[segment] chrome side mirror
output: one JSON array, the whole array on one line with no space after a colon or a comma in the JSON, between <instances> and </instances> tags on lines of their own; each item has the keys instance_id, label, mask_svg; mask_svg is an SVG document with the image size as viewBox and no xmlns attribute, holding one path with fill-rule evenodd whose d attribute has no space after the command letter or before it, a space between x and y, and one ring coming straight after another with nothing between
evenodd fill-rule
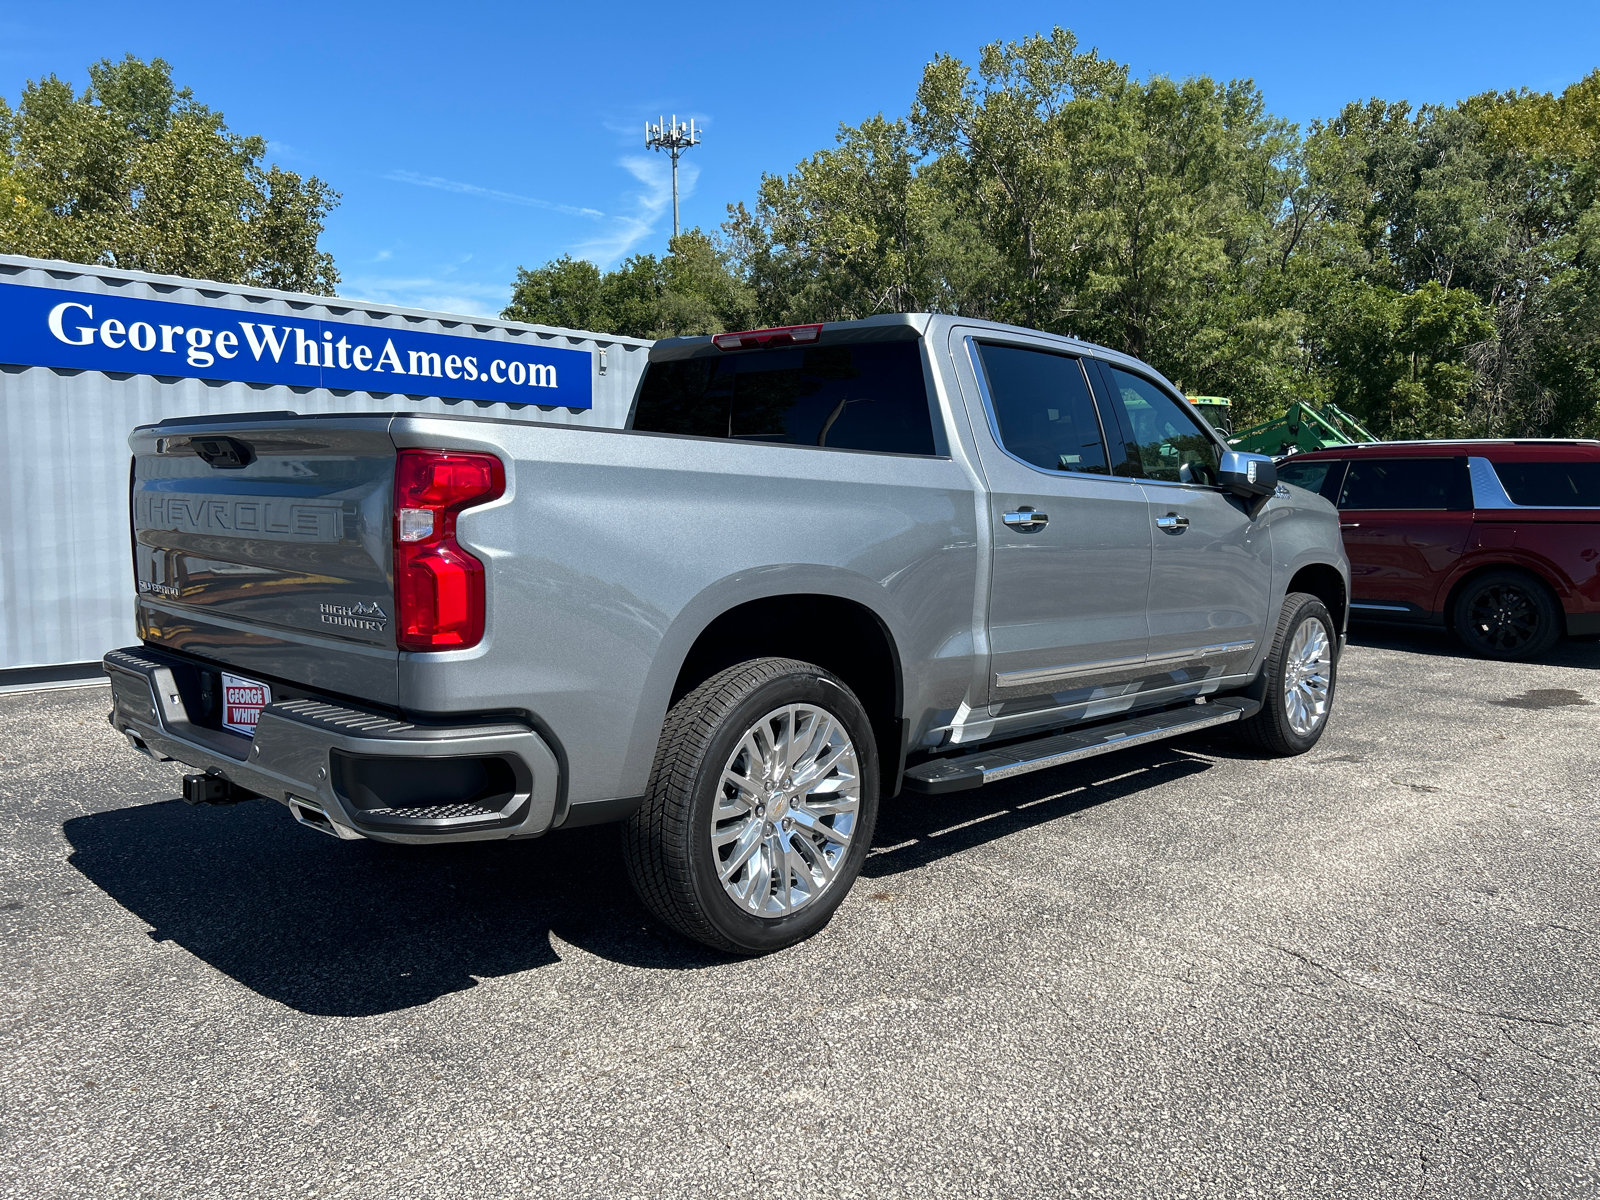
<instances>
[{"instance_id":1,"label":"chrome side mirror","mask_svg":"<svg viewBox=\"0 0 1600 1200\"><path fill-rule=\"evenodd\" d=\"M1230 450L1223 453L1218 473L1218 485L1224 489L1244 498L1254 498L1273 494L1277 486L1277 476L1274 462L1269 456Z\"/></svg>"}]
</instances>

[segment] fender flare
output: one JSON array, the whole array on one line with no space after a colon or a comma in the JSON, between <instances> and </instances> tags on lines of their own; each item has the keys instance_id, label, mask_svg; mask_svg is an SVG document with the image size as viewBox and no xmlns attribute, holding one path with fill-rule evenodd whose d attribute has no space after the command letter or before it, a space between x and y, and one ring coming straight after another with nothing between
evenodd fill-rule
<instances>
[{"instance_id":1,"label":"fender flare","mask_svg":"<svg viewBox=\"0 0 1600 1200\"><path fill-rule=\"evenodd\" d=\"M876 618L885 635L896 670L896 709L903 708L904 682L899 647L905 643L906 616L891 601L888 592L876 582L851 571L819 564L788 564L736 573L710 583L682 607L662 635L644 682L631 730L623 770L629 794L642 793L648 781L673 687L690 653L700 636L722 615L752 601L796 595L826 596L855 603Z\"/></svg>"}]
</instances>

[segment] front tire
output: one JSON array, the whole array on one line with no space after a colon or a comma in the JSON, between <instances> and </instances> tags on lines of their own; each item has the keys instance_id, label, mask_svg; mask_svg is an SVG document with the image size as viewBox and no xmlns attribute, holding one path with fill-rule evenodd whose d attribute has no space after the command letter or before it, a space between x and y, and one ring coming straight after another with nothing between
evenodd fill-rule
<instances>
[{"instance_id":1,"label":"front tire","mask_svg":"<svg viewBox=\"0 0 1600 1200\"><path fill-rule=\"evenodd\" d=\"M1274 756L1293 756L1307 752L1319 742L1331 712L1336 684L1338 644L1334 620L1322 601L1309 593L1292 593L1285 597L1272 649L1263 668L1265 679L1262 710L1241 724L1241 734L1254 746Z\"/></svg>"},{"instance_id":2,"label":"front tire","mask_svg":"<svg viewBox=\"0 0 1600 1200\"><path fill-rule=\"evenodd\" d=\"M1550 591L1536 578L1518 570L1489 571L1469 581L1456 598L1451 621L1458 637L1475 656L1512 662L1537 657L1550 649L1562 633L1561 611Z\"/></svg>"},{"instance_id":3,"label":"front tire","mask_svg":"<svg viewBox=\"0 0 1600 1200\"><path fill-rule=\"evenodd\" d=\"M690 692L668 713L644 803L624 827L624 854L630 878L641 899L661 921L686 936L719 950L742 954L767 954L805 939L824 927L858 876L874 831L879 795L878 757L870 723L858 699L842 681L821 667L793 660L763 657L725 669Z\"/></svg>"}]
</instances>

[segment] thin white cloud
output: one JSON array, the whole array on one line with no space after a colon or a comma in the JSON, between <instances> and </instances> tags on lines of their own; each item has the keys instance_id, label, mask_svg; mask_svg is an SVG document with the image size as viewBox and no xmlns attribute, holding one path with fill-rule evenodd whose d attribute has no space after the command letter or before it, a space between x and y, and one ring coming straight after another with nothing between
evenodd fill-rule
<instances>
[{"instance_id":1,"label":"thin white cloud","mask_svg":"<svg viewBox=\"0 0 1600 1200\"><path fill-rule=\"evenodd\" d=\"M639 242L652 234L661 220L670 217L672 198L671 162L662 155L624 157L619 162L643 187L632 196L634 211L629 215L616 215L610 218L610 228L604 233L574 247L576 254L607 269L630 253ZM699 171L692 163L681 160L679 170L679 190L680 204L693 194Z\"/></svg>"},{"instance_id":2,"label":"thin white cloud","mask_svg":"<svg viewBox=\"0 0 1600 1200\"><path fill-rule=\"evenodd\" d=\"M458 315L496 317L510 297L508 284L482 284L463 279L435 278L430 276L396 277L365 275L341 281L339 293L342 300L358 302L366 301ZM448 275L451 269L446 267L442 273Z\"/></svg>"},{"instance_id":3,"label":"thin white cloud","mask_svg":"<svg viewBox=\"0 0 1600 1200\"><path fill-rule=\"evenodd\" d=\"M571 215L601 218L606 215L595 209L555 203L536 198L483 187L478 185L402 170L392 170L384 176L386 180L461 194L476 196L501 202L537 208Z\"/></svg>"}]
</instances>

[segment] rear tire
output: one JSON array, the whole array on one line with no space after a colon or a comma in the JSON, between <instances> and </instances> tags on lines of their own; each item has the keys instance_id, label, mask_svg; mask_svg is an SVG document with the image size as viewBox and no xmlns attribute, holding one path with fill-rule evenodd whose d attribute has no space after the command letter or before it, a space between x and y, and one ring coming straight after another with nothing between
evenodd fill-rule
<instances>
[{"instance_id":1,"label":"rear tire","mask_svg":"<svg viewBox=\"0 0 1600 1200\"><path fill-rule=\"evenodd\" d=\"M1506 661L1531 659L1548 651L1560 637L1564 623L1559 605L1547 587L1533 575L1517 570L1489 571L1470 580L1458 594L1452 610L1452 623L1456 634L1469 651L1480 657Z\"/></svg>"},{"instance_id":2,"label":"rear tire","mask_svg":"<svg viewBox=\"0 0 1600 1200\"><path fill-rule=\"evenodd\" d=\"M730 667L695 688L668 712L643 806L624 824L624 855L630 879L643 902L665 924L692 939L725 952L751 955L768 953L799 942L824 927L858 876L874 831L879 795L878 756L870 722L857 698L840 679L818 666L789 659L761 658Z\"/></svg>"},{"instance_id":3,"label":"rear tire","mask_svg":"<svg viewBox=\"0 0 1600 1200\"><path fill-rule=\"evenodd\" d=\"M1338 639L1334 620L1322 601L1309 593L1291 593L1285 597L1272 649L1263 668L1265 682L1262 710L1240 724L1240 732L1247 742L1273 756L1292 756L1306 753L1319 742L1330 715L1336 687Z\"/></svg>"}]
</instances>

